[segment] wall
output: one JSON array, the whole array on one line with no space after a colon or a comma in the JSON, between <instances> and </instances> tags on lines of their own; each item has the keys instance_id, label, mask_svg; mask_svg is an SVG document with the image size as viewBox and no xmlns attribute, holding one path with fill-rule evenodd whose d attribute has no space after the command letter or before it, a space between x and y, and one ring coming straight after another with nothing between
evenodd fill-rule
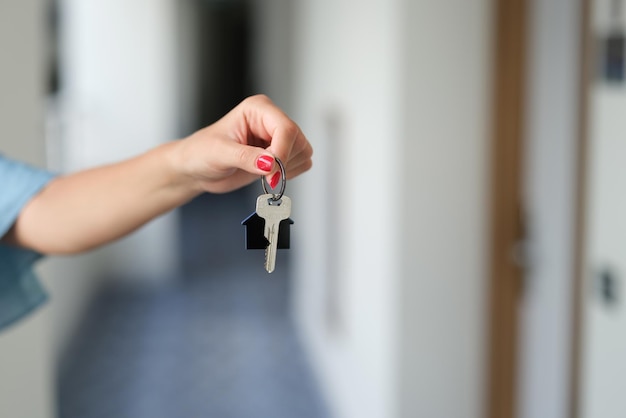
<instances>
[{"instance_id":1,"label":"wall","mask_svg":"<svg viewBox=\"0 0 626 418\"><path fill-rule=\"evenodd\" d=\"M400 153L403 171L393 181L401 181L402 192L398 199L402 209L398 224L401 230L400 263L401 267L399 352L400 388L399 397L400 417L459 417L476 418L484 416L486 353L487 232L490 119L490 83L492 35L491 2L485 0L470 2L457 0L448 2L432 1L406 2L403 43L407 57L403 101L404 129Z\"/></svg>"},{"instance_id":2,"label":"wall","mask_svg":"<svg viewBox=\"0 0 626 418\"><path fill-rule=\"evenodd\" d=\"M179 125L178 117L176 34L177 14L176 1L162 0L87 2L75 0L63 0L63 29L61 35L63 83L58 103L60 117L64 132L58 145L63 151L63 171L73 171L134 156L167 141L177 138ZM137 232L108 247L103 253L109 260L100 270L101 274L117 278L144 279L149 283L166 281L173 276L178 264L176 235L177 215L174 211L150 223Z\"/></svg>"},{"instance_id":3,"label":"wall","mask_svg":"<svg viewBox=\"0 0 626 418\"><path fill-rule=\"evenodd\" d=\"M23 2L0 2L0 81L0 153L40 165L45 163L45 152L43 134L43 109L40 99L44 81L41 70L43 62L42 21L45 12L44 1L27 1ZM41 311L21 323L0 334L0 417L27 418L32 417L51 418L53 409L52 384L52 359L47 332L50 322L50 317Z\"/></svg>"},{"instance_id":4,"label":"wall","mask_svg":"<svg viewBox=\"0 0 626 418\"><path fill-rule=\"evenodd\" d=\"M293 79L294 75L294 35L298 29L293 18L294 14L294 2L287 0L257 0L251 2L252 28L253 35L251 51L252 55L253 70L257 92L269 95L276 104L289 113L294 110L293 104L295 99Z\"/></svg>"},{"instance_id":5,"label":"wall","mask_svg":"<svg viewBox=\"0 0 626 418\"><path fill-rule=\"evenodd\" d=\"M610 418L623 416L626 409L626 400L621 389L626 385L626 362L624 355L626 348L626 316L624 308L624 294L626 271L626 219L626 197L623 184L626 174L624 159L626 152L626 117L626 86L622 83L609 83L596 77L590 87L589 116L589 152L587 156L588 168L586 205L587 217L584 289L583 294L583 324L584 340L582 350L581 418ZM592 0L592 33L597 41L605 38L616 26L623 29L626 24L626 9L612 17L611 2L607 0ZM605 302L599 279L602 271L610 271L614 282L614 301Z\"/></svg>"},{"instance_id":6,"label":"wall","mask_svg":"<svg viewBox=\"0 0 626 418\"><path fill-rule=\"evenodd\" d=\"M314 170L292 184L296 228L294 232L296 298L298 321L332 409L337 417L482 417L484 353L487 182L490 48L490 2L370 1L299 1L295 11L295 117L315 146Z\"/></svg>"},{"instance_id":7,"label":"wall","mask_svg":"<svg viewBox=\"0 0 626 418\"><path fill-rule=\"evenodd\" d=\"M395 258L400 243L394 240L399 209L396 204L400 174L397 152L401 135L398 34L395 28L400 19L398 2L381 1L363 2L345 1L304 1L298 3L295 11L294 68L295 118L313 143L315 150L313 171L290 185L294 201L293 217L298 228L294 234L296 294L295 299L299 323L329 402L337 417L385 417L394 415L395 370L393 363L396 342L395 301L398 279ZM328 315L330 299L336 299L336 311L331 325Z\"/></svg>"}]
</instances>

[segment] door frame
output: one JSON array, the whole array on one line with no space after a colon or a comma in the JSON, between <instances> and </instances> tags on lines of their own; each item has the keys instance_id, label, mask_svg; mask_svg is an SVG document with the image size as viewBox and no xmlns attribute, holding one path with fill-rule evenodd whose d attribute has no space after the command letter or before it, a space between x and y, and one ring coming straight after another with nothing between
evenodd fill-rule
<instances>
[{"instance_id":1,"label":"door frame","mask_svg":"<svg viewBox=\"0 0 626 418\"><path fill-rule=\"evenodd\" d=\"M521 300L524 271L514 260L514 252L525 237L522 201L526 110L528 70L529 9L533 0L494 0L494 43L491 150L491 197L489 281L489 328L488 343L486 409L488 418L515 418L517 410L519 316L519 304ZM594 45L591 30L591 0L580 0L580 47L577 142L576 180L573 271L571 348L568 417L581 418L580 405L582 346L584 336L583 317L584 264L586 217L585 202L587 195L586 180L588 171L586 158L588 147L588 110L593 61L592 57Z\"/></svg>"},{"instance_id":2,"label":"door frame","mask_svg":"<svg viewBox=\"0 0 626 418\"><path fill-rule=\"evenodd\" d=\"M514 262L512 251L523 238L523 228L521 215L523 151L527 70L526 60L527 52L527 32L528 0L494 0L494 20L495 27L493 94L491 164L491 207L489 281L489 325L487 387L487 417L492 418L511 418L515 417L517 385L518 303L521 293L523 274L521 267Z\"/></svg>"}]
</instances>

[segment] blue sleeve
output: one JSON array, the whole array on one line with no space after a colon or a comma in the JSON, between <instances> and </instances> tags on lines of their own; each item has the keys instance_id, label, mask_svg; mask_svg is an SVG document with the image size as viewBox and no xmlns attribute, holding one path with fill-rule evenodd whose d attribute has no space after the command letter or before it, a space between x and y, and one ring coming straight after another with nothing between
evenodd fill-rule
<instances>
[{"instance_id":1,"label":"blue sleeve","mask_svg":"<svg viewBox=\"0 0 626 418\"><path fill-rule=\"evenodd\" d=\"M0 330L24 316L42 304L48 297L33 272L33 264L42 256L35 252L0 244ZM15 222L22 209L54 176L53 174L4 157L0 154L0 237L5 235Z\"/></svg>"}]
</instances>

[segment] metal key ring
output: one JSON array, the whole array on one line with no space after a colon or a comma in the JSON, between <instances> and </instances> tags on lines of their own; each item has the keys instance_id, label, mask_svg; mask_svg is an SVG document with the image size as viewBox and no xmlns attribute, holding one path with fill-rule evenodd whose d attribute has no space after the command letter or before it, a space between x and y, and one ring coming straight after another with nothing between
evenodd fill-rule
<instances>
[{"instance_id":1,"label":"metal key ring","mask_svg":"<svg viewBox=\"0 0 626 418\"><path fill-rule=\"evenodd\" d=\"M286 186L286 171L284 166L281 160L277 158L274 159L278 164L280 169L281 175L281 185L280 190L278 194L273 194L272 200L277 201L281 199L284 193ZM267 181L265 176L261 176L261 180L263 189L265 194L269 194L267 187Z\"/></svg>"}]
</instances>

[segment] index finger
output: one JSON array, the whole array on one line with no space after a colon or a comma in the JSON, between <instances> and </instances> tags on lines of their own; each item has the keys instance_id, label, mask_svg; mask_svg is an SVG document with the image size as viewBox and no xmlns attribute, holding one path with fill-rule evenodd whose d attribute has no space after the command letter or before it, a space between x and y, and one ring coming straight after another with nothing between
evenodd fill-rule
<instances>
[{"instance_id":1,"label":"index finger","mask_svg":"<svg viewBox=\"0 0 626 418\"><path fill-rule=\"evenodd\" d=\"M247 120L250 133L269 143L268 150L275 156L279 158L286 164L290 156L295 143L302 141L307 141L297 124L293 121L277 106L268 98L262 94L248 98L242 102L242 109Z\"/></svg>"}]
</instances>

